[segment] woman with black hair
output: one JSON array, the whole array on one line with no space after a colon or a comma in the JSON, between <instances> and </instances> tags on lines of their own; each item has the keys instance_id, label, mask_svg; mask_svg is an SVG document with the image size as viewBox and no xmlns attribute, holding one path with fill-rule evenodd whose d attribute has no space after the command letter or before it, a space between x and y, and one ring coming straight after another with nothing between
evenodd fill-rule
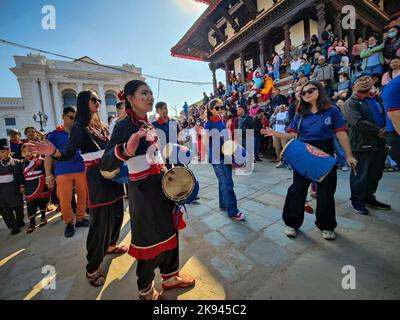
<instances>
[{"instance_id":1,"label":"woman with black hair","mask_svg":"<svg viewBox=\"0 0 400 320\"><path fill-rule=\"evenodd\" d=\"M154 129L147 119L147 113L152 111L154 100L152 91L144 81L132 80L125 85L123 97L127 115L125 119L117 123L110 141L107 146L100 165L102 170L111 172L117 169L126 161L129 169L129 209L131 217L131 225L132 239L129 254L138 260L136 272L138 277L137 281L140 299L145 300L157 300L160 296L154 287L155 270L159 267L162 279L162 286L164 290L189 287L195 285L195 280L188 277L179 276L179 257L178 230L181 226L175 224L175 202L167 198L162 189L162 182L164 165L161 159L156 141L157 137Z\"/></svg>"},{"instance_id":2,"label":"woman with black hair","mask_svg":"<svg viewBox=\"0 0 400 320\"><path fill-rule=\"evenodd\" d=\"M109 135L106 125L100 121L99 112L101 101L94 91L88 90L79 93L77 101L77 108L76 119L71 131L67 146L63 152L59 151L49 141L29 143L31 150L36 153L51 156L58 161L67 161L72 159L79 149L84 160L88 194L88 206L90 214L90 222L87 240L87 257L86 276L90 284L97 287L104 284L105 278L100 269L102 261L107 253L123 253L128 250L124 246L117 247L123 216L123 198L124 194L123 185L104 178L101 174L99 164L109 139Z\"/></svg>"},{"instance_id":3,"label":"woman with black hair","mask_svg":"<svg viewBox=\"0 0 400 320\"><path fill-rule=\"evenodd\" d=\"M334 155L334 146L333 138L334 133L345 151L347 163L352 167L357 166L357 160L353 157L347 132L347 127L341 114L337 108L333 106L327 97L324 89L318 81L311 81L303 86L297 112L293 121L287 130L290 133L279 133L269 128L264 129L260 132L267 136L273 136L286 139L293 139L297 137L302 141L316 147L332 156ZM334 231L337 225L336 221L335 204L334 195L336 190L337 180L337 175L336 168L333 168L322 182L317 183L317 196L316 225L322 232L323 238L327 240L334 240L336 237ZM283 219L286 225L285 232L286 235L293 238L297 236L297 231L301 226L304 220L304 207L306 202L307 194L311 181L296 171L292 171L294 175L293 184L289 187L283 211Z\"/></svg>"},{"instance_id":4,"label":"woman with black hair","mask_svg":"<svg viewBox=\"0 0 400 320\"><path fill-rule=\"evenodd\" d=\"M209 160L212 165L219 183L219 206L221 210L227 211L229 217L238 221L245 221L245 214L239 211L237 204L237 199L234 190L234 183L232 177L232 164L224 163L224 156L221 149L225 141L229 139L229 132L221 117L223 110L223 101L219 99L214 99L209 102L207 112L207 121L204 127L207 131L207 139L202 139L205 143L204 147L208 152ZM241 108L245 108L242 105ZM207 146L207 141L209 142Z\"/></svg>"}]
</instances>

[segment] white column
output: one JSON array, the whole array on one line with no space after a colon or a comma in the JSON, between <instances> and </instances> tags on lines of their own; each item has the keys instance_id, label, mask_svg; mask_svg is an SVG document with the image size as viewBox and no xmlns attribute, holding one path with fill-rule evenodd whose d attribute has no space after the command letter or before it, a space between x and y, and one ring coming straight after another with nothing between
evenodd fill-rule
<instances>
[{"instance_id":1,"label":"white column","mask_svg":"<svg viewBox=\"0 0 400 320\"><path fill-rule=\"evenodd\" d=\"M60 94L57 82L51 82L52 86L53 95L55 112L56 119L55 121L57 125L62 123L62 116L63 106L62 106Z\"/></svg>"},{"instance_id":2,"label":"white column","mask_svg":"<svg viewBox=\"0 0 400 320\"><path fill-rule=\"evenodd\" d=\"M32 82L32 91L33 105L34 113L37 113L38 111L42 111L42 108L40 96L40 90L37 79L33 79Z\"/></svg>"},{"instance_id":3,"label":"white column","mask_svg":"<svg viewBox=\"0 0 400 320\"><path fill-rule=\"evenodd\" d=\"M48 116L48 120L46 124L45 131L49 132L55 129L56 125L57 125L54 120L54 114L52 106L49 92L48 83L46 80L40 80L40 84L42 96L43 104L43 109L44 113Z\"/></svg>"},{"instance_id":4,"label":"white column","mask_svg":"<svg viewBox=\"0 0 400 320\"><path fill-rule=\"evenodd\" d=\"M79 82L77 84L77 92L78 90L77 95L79 95L79 93L83 91L83 83Z\"/></svg>"},{"instance_id":5,"label":"white column","mask_svg":"<svg viewBox=\"0 0 400 320\"><path fill-rule=\"evenodd\" d=\"M104 90L103 84L100 84L98 85L99 89L99 97L102 101L102 103L100 109L100 116L103 122L107 123L108 117L108 113L106 107L105 95Z\"/></svg>"}]
</instances>

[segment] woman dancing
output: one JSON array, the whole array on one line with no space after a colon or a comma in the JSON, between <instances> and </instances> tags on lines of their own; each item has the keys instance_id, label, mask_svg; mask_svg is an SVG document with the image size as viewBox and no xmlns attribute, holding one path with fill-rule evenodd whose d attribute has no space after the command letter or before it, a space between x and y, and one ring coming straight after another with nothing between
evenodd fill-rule
<instances>
[{"instance_id":1,"label":"woman dancing","mask_svg":"<svg viewBox=\"0 0 400 320\"><path fill-rule=\"evenodd\" d=\"M72 128L67 146L63 152L57 149L49 141L29 143L31 150L36 153L52 156L56 161L66 161L72 159L79 149L85 163L85 171L87 180L88 196L88 206L90 214L90 222L87 240L87 257L86 276L90 284L97 287L104 285L105 277L99 269L104 257L107 253L124 253L128 249L124 247L116 247L123 219L123 198L124 194L123 185L103 178L100 171L99 164L105 147L109 140L107 126L100 121L99 110L101 103L95 91L87 90L80 93L77 100L77 113L75 122Z\"/></svg>"}]
</instances>

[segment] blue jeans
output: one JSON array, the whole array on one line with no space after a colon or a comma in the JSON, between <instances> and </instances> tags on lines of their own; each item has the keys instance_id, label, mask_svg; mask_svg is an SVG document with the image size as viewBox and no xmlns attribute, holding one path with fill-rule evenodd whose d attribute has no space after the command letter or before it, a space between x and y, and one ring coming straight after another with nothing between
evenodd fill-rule
<instances>
[{"instance_id":1,"label":"blue jeans","mask_svg":"<svg viewBox=\"0 0 400 320\"><path fill-rule=\"evenodd\" d=\"M275 64L273 65L274 71L274 79L276 80L280 80L280 66L279 64Z\"/></svg>"},{"instance_id":2,"label":"blue jeans","mask_svg":"<svg viewBox=\"0 0 400 320\"><path fill-rule=\"evenodd\" d=\"M222 209L227 209L229 217L236 215L239 211L237 205L237 201L236 196L233 189L234 185L232 177L232 165L225 164L221 163L222 164L212 164L213 168L218 180L219 184L219 207Z\"/></svg>"},{"instance_id":3,"label":"blue jeans","mask_svg":"<svg viewBox=\"0 0 400 320\"><path fill-rule=\"evenodd\" d=\"M366 69L364 70L368 72L372 75L376 74L383 75L384 71L384 69L382 65L380 64L377 65L364 68Z\"/></svg>"},{"instance_id":4,"label":"blue jeans","mask_svg":"<svg viewBox=\"0 0 400 320\"><path fill-rule=\"evenodd\" d=\"M340 167L347 166L347 162L345 158L345 154L343 149L338 140L336 136L334 136L334 145L338 162L338 166Z\"/></svg>"}]
</instances>

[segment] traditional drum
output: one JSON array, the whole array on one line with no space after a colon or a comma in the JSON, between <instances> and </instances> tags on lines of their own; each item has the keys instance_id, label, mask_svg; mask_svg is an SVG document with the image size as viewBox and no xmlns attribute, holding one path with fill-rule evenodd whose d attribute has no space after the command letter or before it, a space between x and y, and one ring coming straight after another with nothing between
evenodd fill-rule
<instances>
[{"instance_id":1,"label":"traditional drum","mask_svg":"<svg viewBox=\"0 0 400 320\"><path fill-rule=\"evenodd\" d=\"M323 180L335 166L337 163L336 159L323 151L309 144L302 142L297 139L292 139L283 150L281 155L284 160L288 164L301 175L317 182L322 182Z\"/></svg>"},{"instance_id":2,"label":"traditional drum","mask_svg":"<svg viewBox=\"0 0 400 320\"><path fill-rule=\"evenodd\" d=\"M162 181L162 187L163 191L168 198L176 202L184 203L188 203L193 202L196 198L198 194L199 190L199 185L192 171L184 167L175 167L168 170L164 175Z\"/></svg>"}]
</instances>

